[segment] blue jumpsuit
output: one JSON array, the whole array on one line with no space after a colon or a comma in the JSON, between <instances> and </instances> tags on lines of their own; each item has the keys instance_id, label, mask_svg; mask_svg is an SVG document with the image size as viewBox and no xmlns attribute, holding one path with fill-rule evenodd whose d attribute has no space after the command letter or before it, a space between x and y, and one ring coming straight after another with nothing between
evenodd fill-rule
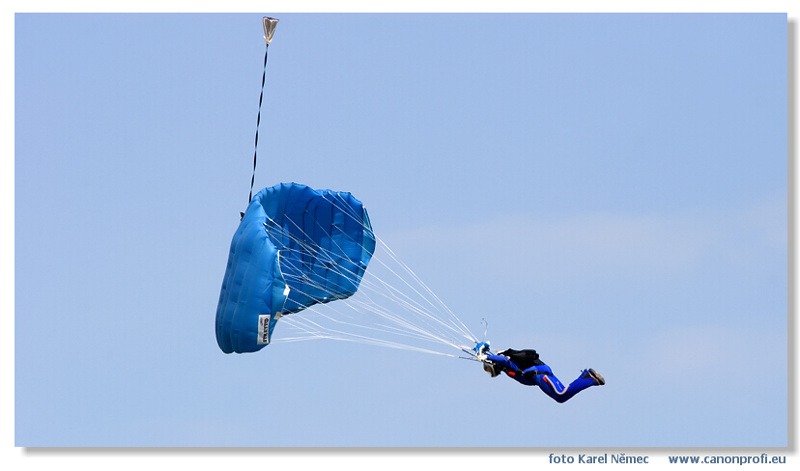
<instances>
[{"instance_id":1,"label":"blue jumpsuit","mask_svg":"<svg viewBox=\"0 0 800 471\"><path fill-rule=\"evenodd\" d=\"M526 369L522 370L506 356L488 354L486 359L498 366L510 377L524 385L531 386L538 386L546 394L559 403L565 402L581 391L596 384L593 378L588 374L588 370L584 370L578 378L565 387L553 373L550 367L544 364L537 366L533 366Z\"/></svg>"}]
</instances>

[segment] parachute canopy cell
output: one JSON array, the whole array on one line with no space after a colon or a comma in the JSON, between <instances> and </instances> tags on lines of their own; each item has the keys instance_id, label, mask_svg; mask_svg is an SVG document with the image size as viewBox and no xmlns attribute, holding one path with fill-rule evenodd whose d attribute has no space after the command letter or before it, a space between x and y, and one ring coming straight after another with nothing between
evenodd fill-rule
<instances>
[{"instance_id":1,"label":"parachute canopy cell","mask_svg":"<svg viewBox=\"0 0 800 471\"><path fill-rule=\"evenodd\" d=\"M277 321L281 316L298 312L315 304L347 298L355 293L375 249L375 239L367 213L361 202L349 193L314 189L298 183L282 183L262 190L252 199L233 238L216 314L216 337L219 346L224 353L258 351L269 343Z\"/></svg>"}]
</instances>

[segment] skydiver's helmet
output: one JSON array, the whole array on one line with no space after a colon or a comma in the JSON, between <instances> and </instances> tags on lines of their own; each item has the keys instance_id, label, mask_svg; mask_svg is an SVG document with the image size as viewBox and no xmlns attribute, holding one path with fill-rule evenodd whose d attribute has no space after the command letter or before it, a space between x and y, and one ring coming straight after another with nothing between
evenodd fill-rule
<instances>
[{"instance_id":1,"label":"skydiver's helmet","mask_svg":"<svg viewBox=\"0 0 800 471\"><path fill-rule=\"evenodd\" d=\"M501 372L501 367L498 365L494 363L490 362L487 362L483 363L483 370L490 374L491 377L495 377L499 375Z\"/></svg>"}]
</instances>

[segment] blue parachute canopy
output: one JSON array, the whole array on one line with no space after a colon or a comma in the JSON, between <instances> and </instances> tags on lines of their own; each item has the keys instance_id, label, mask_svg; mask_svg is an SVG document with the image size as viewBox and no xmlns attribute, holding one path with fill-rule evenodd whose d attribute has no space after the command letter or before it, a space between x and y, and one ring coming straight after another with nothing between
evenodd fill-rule
<instances>
[{"instance_id":1,"label":"blue parachute canopy","mask_svg":"<svg viewBox=\"0 0 800 471\"><path fill-rule=\"evenodd\" d=\"M300 311L312 305L349 297L355 293L375 248L375 240L366 210L361 203L349 193L315 189L296 183L282 183L262 190L252 199L233 238L216 314L216 337L219 346L224 353L258 351L269 343L277 321L281 316Z\"/></svg>"}]
</instances>

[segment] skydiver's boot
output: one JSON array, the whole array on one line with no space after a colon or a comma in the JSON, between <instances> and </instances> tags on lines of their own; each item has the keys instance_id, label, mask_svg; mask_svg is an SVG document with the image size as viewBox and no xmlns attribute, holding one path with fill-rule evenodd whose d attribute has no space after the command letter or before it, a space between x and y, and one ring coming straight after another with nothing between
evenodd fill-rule
<instances>
[{"instance_id":1,"label":"skydiver's boot","mask_svg":"<svg viewBox=\"0 0 800 471\"><path fill-rule=\"evenodd\" d=\"M597 386L605 385L605 381L602 375L601 375L594 370L591 368L582 372L581 378L586 378L586 377L590 378L594 381L594 385Z\"/></svg>"}]
</instances>

